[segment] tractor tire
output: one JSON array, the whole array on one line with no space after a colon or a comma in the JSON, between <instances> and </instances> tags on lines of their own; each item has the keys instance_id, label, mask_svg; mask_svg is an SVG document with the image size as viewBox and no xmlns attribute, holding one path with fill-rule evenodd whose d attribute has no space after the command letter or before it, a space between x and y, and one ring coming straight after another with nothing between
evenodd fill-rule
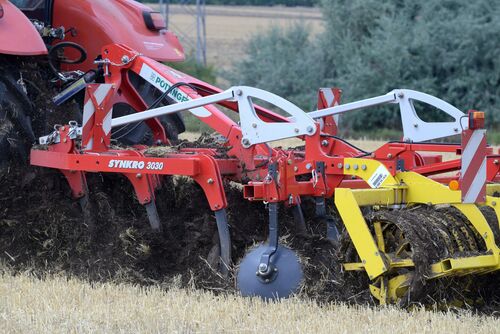
<instances>
[{"instance_id":1,"label":"tractor tire","mask_svg":"<svg viewBox=\"0 0 500 334\"><path fill-rule=\"evenodd\" d=\"M33 106L23 88L18 82L19 72L15 66L0 62L0 167L4 167L12 162L28 163L29 150L35 138L31 125L31 116L33 112Z\"/></svg>"}]
</instances>

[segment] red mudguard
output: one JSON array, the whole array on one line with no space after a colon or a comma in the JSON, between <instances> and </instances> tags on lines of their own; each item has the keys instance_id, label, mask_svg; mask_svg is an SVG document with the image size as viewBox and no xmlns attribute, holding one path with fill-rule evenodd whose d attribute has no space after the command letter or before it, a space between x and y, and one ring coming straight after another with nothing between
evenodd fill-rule
<instances>
[{"instance_id":1,"label":"red mudguard","mask_svg":"<svg viewBox=\"0 0 500 334\"><path fill-rule=\"evenodd\" d=\"M183 48L177 38L172 32L165 30L158 31L147 29L143 13L153 11L148 7L132 0L117 0L113 1L93 0L54 0L53 26L64 26L66 30L72 29L73 34L67 33L65 41L77 42L86 49L88 56L84 63L73 66L68 65L66 69L79 69L84 71L95 68L93 61L100 54L103 45L120 43L126 45L144 55L158 61L183 61L185 57ZM70 51L66 51L70 57Z\"/></svg>"},{"instance_id":2,"label":"red mudguard","mask_svg":"<svg viewBox=\"0 0 500 334\"><path fill-rule=\"evenodd\" d=\"M0 20L0 54L21 55L25 56L32 55L40 55L47 54L47 49L41 37L27 17L16 7L13 4L6 0L0 0L0 4L3 9L3 16Z\"/></svg>"}]
</instances>

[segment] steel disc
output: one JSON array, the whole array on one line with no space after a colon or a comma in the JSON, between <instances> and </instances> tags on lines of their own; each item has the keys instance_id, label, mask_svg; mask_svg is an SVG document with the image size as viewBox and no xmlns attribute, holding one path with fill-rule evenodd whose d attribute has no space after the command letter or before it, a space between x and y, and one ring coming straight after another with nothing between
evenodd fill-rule
<instances>
[{"instance_id":1,"label":"steel disc","mask_svg":"<svg viewBox=\"0 0 500 334\"><path fill-rule=\"evenodd\" d=\"M272 277L264 279L256 274L259 266L262 254L268 249L268 245L262 244L252 250L245 256L240 264L237 279L237 287L243 296L259 296L265 299L271 299L286 298L298 291L301 282L303 278L303 272L297 254L289 248L280 245L277 250L271 257L271 264L274 269Z\"/></svg>"}]
</instances>

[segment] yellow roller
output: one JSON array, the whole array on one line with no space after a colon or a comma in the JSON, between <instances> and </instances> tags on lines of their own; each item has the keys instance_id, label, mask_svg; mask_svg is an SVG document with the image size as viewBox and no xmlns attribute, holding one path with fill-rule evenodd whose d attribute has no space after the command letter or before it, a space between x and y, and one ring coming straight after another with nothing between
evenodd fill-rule
<instances>
[{"instance_id":1,"label":"yellow roller","mask_svg":"<svg viewBox=\"0 0 500 334\"><path fill-rule=\"evenodd\" d=\"M453 190L422 175L412 172L400 172L392 176L382 163L374 160L352 158L346 160L346 166L365 165L365 170L344 168L344 173L358 177L369 183L375 173L383 173L385 178L375 189L358 189L340 188L335 190L335 204L359 258L359 262L344 263L345 270L354 271L365 271L372 282L369 288L374 297L382 304L400 302L407 297L416 271L425 272L425 279L432 280L445 277L487 273L500 269L500 249L495 242L495 237L491 227L477 204L466 204L461 202L461 191ZM401 231L397 232L398 220L417 215L410 211L421 205L428 207L444 206L457 211L465 217L463 226L449 225L454 223L443 218L439 221L428 218L426 226L416 223L406 228L406 232L414 231L419 238L424 238L445 240L448 247L453 249L455 256L442 258L424 268L417 268L413 259L417 254L401 256L395 248L391 254L388 250L397 238L393 235L404 235ZM361 210L362 206L385 210L392 217L394 224L375 221L371 223L366 220ZM493 209L497 219L496 224L500 221L500 199L488 195L484 205ZM471 235L481 239L476 243L484 245L482 251L472 252L461 252L466 244L470 243ZM498 190L496 185L487 187L489 195ZM400 242L402 246L411 249L411 237L410 241ZM453 226L453 231L447 234L444 225ZM387 232L388 226L397 231L391 234ZM436 249L445 249L445 245L437 245ZM464 236L463 240L457 240L459 234ZM434 230L441 232L432 234Z\"/></svg>"}]
</instances>

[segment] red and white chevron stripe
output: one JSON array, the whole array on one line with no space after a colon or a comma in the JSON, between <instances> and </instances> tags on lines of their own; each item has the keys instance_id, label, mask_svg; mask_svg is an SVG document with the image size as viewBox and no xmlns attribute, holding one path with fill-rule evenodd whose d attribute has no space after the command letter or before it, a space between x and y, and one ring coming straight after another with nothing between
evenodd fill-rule
<instances>
[{"instance_id":1,"label":"red and white chevron stripe","mask_svg":"<svg viewBox=\"0 0 500 334\"><path fill-rule=\"evenodd\" d=\"M486 160L487 150L486 130L482 129L471 130L467 129L462 132L462 157L460 187L462 194L462 202L467 203L481 203L486 201Z\"/></svg>"},{"instance_id":2,"label":"red and white chevron stripe","mask_svg":"<svg viewBox=\"0 0 500 334\"><path fill-rule=\"evenodd\" d=\"M82 128L83 147L88 150L93 149L93 133L96 117L96 109L100 109L105 108L104 104L105 100L113 86L112 84L91 84L87 86L83 115ZM105 115L102 120L102 128L105 135L108 135L111 130L112 111L112 107L109 107Z\"/></svg>"},{"instance_id":3,"label":"red and white chevron stripe","mask_svg":"<svg viewBox=\"0 0 500 334\"><path fill-rule=\"evenodd\" d=\"M331 107L336 106L340 104L341 95L342 91L338 88L320 88L318 94L318 110ZM338 127L339 121L339 114L334 116L328 116L323 118L322 121L325 124L322 124L322 131L326 133L334 135L337 134Z\"/></svg>"}]
</instances>

